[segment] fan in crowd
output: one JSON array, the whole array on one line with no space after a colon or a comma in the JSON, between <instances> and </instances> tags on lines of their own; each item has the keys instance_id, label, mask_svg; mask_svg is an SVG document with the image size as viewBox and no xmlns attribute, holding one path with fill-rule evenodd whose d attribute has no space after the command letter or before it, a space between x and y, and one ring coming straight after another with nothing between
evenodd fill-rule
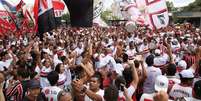
<instances>
[{"instance_id":1,"label":"fan in crowd","mask_svg":"<svg viewBox=\"0 0 201 101\"><path fill-rule=\"evenodd\" d=\"M14 33L8 33L0 38L0 101L169 101L173 100L180 101L201 101L201 30L188 23L186 24L170 25L164 28L157 30L151 30L147 27L139 26L132 32L128 32L125 30L123 25L117 26L111 26L106 28L102 27L94 26L91 28L83 28L59 27L53 31L44 33L42 41L33 33L28 33L13 38Z\"/></svg>"}]
</instances>

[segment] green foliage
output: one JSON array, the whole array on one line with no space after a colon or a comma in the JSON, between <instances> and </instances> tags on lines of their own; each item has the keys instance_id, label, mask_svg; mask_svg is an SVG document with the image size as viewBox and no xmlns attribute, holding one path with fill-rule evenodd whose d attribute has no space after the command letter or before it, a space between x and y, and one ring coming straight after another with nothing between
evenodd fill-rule
<instances>
[{"instance_id":1,"label":"green foliage","mask_svg":"<svg viewBox=\"0 0 201 101\"><path fill-rule=\"evenodd\" d=\"M201 12L201 0L196 0L196 1L190 4L189 5L189 6L182 8L182 11L186 11L197 12Z\"/></svg>"},{"instance_id":2,"label":"green foliage","mask_svg":"<svg viewBox=\"0 0 201 101\"><path fill-rule=\"evenodd\" d=\"M166 6L167 4L168 11L173 12L179 11L178 10L178 8L175 8L173 4L173 2L166 1Z\"/></svg>"},{"instance_id":3,"label":"green foliage","mask_svg":"<svg viewBox=\"0 0 201 101\"><path fill-rule=\"evenodd\" d=\"M120 20L120 18L116 16L113 15L112 11L108 10L105 10L107 11L103 11L101 14L101 17L103 20L104 21L108 24L109 24L109 20Z\"/></svg>"},{"instance_id":4,"label":"green foliage","mask_svg":"<svg viewBox=\"0 0 201 101\"><path fill-rule=\"evenodd\" d=\"M70 23L70 15L71 14L68 13L64 14L61 18L61 20L64 20L68 23Z\"/></svg>"}]
</instances>

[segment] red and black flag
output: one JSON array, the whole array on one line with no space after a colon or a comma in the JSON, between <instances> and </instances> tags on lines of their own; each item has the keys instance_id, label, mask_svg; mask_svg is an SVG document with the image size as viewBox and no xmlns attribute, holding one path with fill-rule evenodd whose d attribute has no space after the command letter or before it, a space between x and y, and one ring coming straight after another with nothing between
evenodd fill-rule
<instances>
[{"instance_id":1,"label":"red and black flag","mask_svg":"<svg viewBox=\"0 0 201 101\"><path fill-rule=\"evenodd\" d=\"M35 0L34 9L34 17L36 21L37 28L40 35L41 35L46 32L48 32L52 30L56 27L55 24L55 20L54 11L53 7L52 0Z\"/></svg>"},{"instance_id":2,"label":"red and black flag","mask_svg":"<svg viewBox=\"0 0 201 101\"><path fill-rule=\"evenodd\" d=\"M64 0L64 1L66 4L70 13L71 26L74 27L91 27L93 23L93 0Z\"/></svg>"},{"instance_id":3,"label":"red and black flag","mask_svg":"<svg viewBox=\"0 0 201 101\"><path fill-rule=\"evenodd\" d=\"M55 18L56 25L57 27L61 25L61 18L63 14L65 6L65 4L60 0L53 0L52 3L53 1L53 6L54 10Z\"/></svg>"}]
</instances>

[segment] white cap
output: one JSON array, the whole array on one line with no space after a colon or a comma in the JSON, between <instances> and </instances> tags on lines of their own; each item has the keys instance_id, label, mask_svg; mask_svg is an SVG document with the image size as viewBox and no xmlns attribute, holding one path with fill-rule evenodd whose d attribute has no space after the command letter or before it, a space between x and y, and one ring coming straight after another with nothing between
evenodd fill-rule
<instances>
[{"instance_id":1,"label":"white cap","mask_svg":"<svg viewBox=\"0 0 201 101\"><path fill-rule=\"evenodd\" d=\"M160 55L161 54L161 50L160 49L156 49L155 52L155 54L159 54Z\"/></svg>"},{"instance_id":2,"label":"white cap","mask_svg":"<svg viewBox=\"0 0 201 101\"><path fill-rule=\"evenodd\" d=\"M46 49L42 49L42 51L50 55L54 55L53 54L49 49L50 48Z\"/></svg>"},{"instance_id":3,"label":"white cap","mask_svg":"<svg viewBox=\"0 0 201 101\"><path fill-rule=\"evenodd\" d=\"M183 70L179 73L181 76L181 78L194 78L194 75L192 71L188 70Z\"/></svg>"},{"instance_id":4,"label":"white cap","mask_svg":"<svg viewBox=\"0 0 201 101\"><path fill-rule=\"evenodd\" d=\"M153 87L155 87L155 91L163 91L167 92L168 88L168 78L166 76L160 75L158 76L157 77L155 82L155 86Z\"/></svg>"},{"instance_id":5,"label":"white cap","mask_svg":"<svg viewBox=\"0 0 201 101\"><path fill-rule=\"evenodd\" d=\"M184 60L180 60L178 63L178 67L179 67L185 70L187 68L187 64Z\"/></svg>"}]
</instances>

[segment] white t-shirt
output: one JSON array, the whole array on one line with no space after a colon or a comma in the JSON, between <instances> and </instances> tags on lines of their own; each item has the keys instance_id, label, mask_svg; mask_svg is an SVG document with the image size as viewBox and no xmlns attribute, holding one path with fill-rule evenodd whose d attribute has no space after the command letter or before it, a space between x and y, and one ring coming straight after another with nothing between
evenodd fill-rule
<instances>
[{"instance_id":1,"label":"white t-shirt","mask_svg":"<svg viewBox=\"0 0 201 101\"><path fill-rule=\"evenodd\" d=\"M169 95L171 98L175 98L188 97L192 97L192 87L184 87L177 84L175 84L172 88L169 93Z\"/></svg>"},{"instance_id":2,"label":"white t-shirt","mask_svg":"<svg viewBox=\"0 0 201 101\"><path fill-rule=\"evenodd\" d=\"M49 82L47 78L48 72L49 74L52 70L51 67L47 68L46 68L44 65L40 71L40 84L42 88L49 86L50 86Z\"/></svg>"},{"instance_id":3,"label":"white t-shirt","mask_svg":"<svg viewBox=\"0 0 201 101\"><path fill-rule=\"evenodd\" d=\"M155 93L147 94L145 93L141 96L140 101L154 101L153 98L155 95ZM173 100L169 100L167 101L171 101Z\"/></svg>"},{"instance_id":4,"label":"white t-shirt","mask_svg":"<svg viewBox=\"0 0 201 101\"><path fill-rule=\"evenodd\" d=\"M57 97L59 92L63 90L62 89L56 86L48 86L50 87L46 87L42 89L42 91L45 95L48 100L49 101L59 101L57 100L58 98Z\"/></svg>"},{"instance_id":5,"label":"white t-shirt","mask_svg":"<svg viewBox=\"0 0 201 101\"><path fill-rule=\"evenodd\" d=\"M169 84L173 81L174 84L177 84L182 83L180 82L182 81L175 76L165 76L168 78L169 82Z\"/></svg>"},{"instance_id":6,"label":"white t-shirt","mask_svg":"<svg viewBox=\"0 0 201 101\"><path fill-rule=\"evenodd\" d=\"M59 74L59 79L57 83L57 86L61 88L62 89L63 89L65 84L66 84L67 78L65 74L65 72L61 74Z\"/></svg>"},{"instance_id":7,"label":"white t-shirt","mask_svg":"<svg viewBox=\"0 0 201 101\"><path fill-rule=\"evenodd\" d=\"M154 98L155 93L147 94L145 93L141 96L140 101L153 101L153 96Z\"/></svg>"},{"instance_id":8,"label":"white t-shirt","mask_svg":"<svg viewBox=\"0 0 201 101\"><path fill-rule=\"evenodd\" d=\"M166 65L169 60L168 55L166 54L161 55L163 56L158 56L154 58L154 66L159 67Z\"/></svg>"},{"instance_id":9,"label":"white t-shirt","mask_svg":"<svg viewBox=\"0 0 201 101\"><path fill-rule=\"evenodd\" d=\"M4 63L4 61L0 61L0 71L4 71L4 68L2 67L6 67L8 70L8 68L12 62L13 60L14 59L10 59L6 60Z\"/></svg>"},{"instance_id":10,"label":"white t-shirt","mask_svg":"<svg viewBox=\"0 0 201 101\"><path fill-rule=\"evenodd\" d=\"M128 93L128 97L131 98L132 98L133 95L135 91L136 90L134 86L130 85L127 89ZM119 90L119 94L118 99L121 99L121 101L124 100L126 100L126 98L123 93L123 92Z\"/></svg>"},{"instance_id":11,"label":"white t-shirt","mask_svg":"<svg viewBox=\"0 0 201 101\"><path fill-rule=\"evenodd\" d=\"M104 90L100 89L99 88L99 92L98 90L95 94L100 95L102 97L102 101L104 101ZM84 99L86 99L83 101L92 101L94 100L90 99L86 94Z\"/></svg>"},{"instance_id":12,"label":"white t-shirt","mask_svg":"<svg viewBox=\"0 0 201 101\"><path fill-rule=\"evenodd\" d=\"M98 68L105 67L103 66L107 65L107 67L112 68L114 68L116 66L116 62L112 56L108 55L106 55L106 56L100 59L99 66ZM108 65L108 64L109 64L110 65Z\"/></svg>"},{"instance_id":13,"label":"white t-shirt","mask_svg":"<svg viewBox=\"0 0 201 101\"><path fill-rule=\"evenodd\" d=\"M132 49L129 48L126 52L127 56L128 54L129 59L134 59L134 55L137 53L135 49L136 48Z\"/></svg>"},{"instance_id":14,"label":"white t-shirt","mask_svg":"<svg viewBox=\"0 0 201 101\"><path fill-rule=\"evenodd\" d=\"M162 75L161 70L158 68L156 68L152 66L151 67L147 67L147 78L145 80L143 88L143 92L146 93L153 93L155 91L154 87L156 78L158 75Z\"/></svg>"}]
</instances>

